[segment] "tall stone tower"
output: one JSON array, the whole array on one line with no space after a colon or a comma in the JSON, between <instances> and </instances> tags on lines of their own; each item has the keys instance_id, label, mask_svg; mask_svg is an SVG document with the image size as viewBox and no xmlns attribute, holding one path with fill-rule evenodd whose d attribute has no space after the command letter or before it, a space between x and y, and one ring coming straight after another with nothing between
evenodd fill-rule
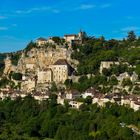
<instances>
[{"instance_id":1,"label":"tall stone tower","mask_svg":"<svg viewBox=\"0 0 140 140\"><path fill-rule=\"evenodd\" d=\"M81 31L83 30L81 28L79 34L78 32L78 37L81 42L82 44L83 42L83 40L86 36L87 38L87 35L85 31Z\"/></svg>"}]
</instances>

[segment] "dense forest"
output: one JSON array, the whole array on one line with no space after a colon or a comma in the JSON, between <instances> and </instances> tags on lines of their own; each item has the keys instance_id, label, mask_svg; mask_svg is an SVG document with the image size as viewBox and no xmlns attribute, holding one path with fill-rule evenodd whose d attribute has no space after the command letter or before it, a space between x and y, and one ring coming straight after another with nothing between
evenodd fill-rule
<instances>
[{"instance_id":1,"label":"dense forest","mask_svg":"<svg viewBox=\"0 0 140 140\"><path fill-rule=\"evenodd\" d=\"M105 108L99 108L96 104L94 105L87 101L81 106L79 110L73 109L69 107L67 103L64 104L66 106L58 105L56 99L56 95L52 94L49 100L46 100L39 103L33 98L29 95L23 99L19 98L13 101L8 98L0 102L0 139L3 140L106 140L110 139L111 140L140 140L140 135L133 131L133 129L128 127L131 126L135 127L140 128L140 112L135 112L131 109L113 104L108 103Z\"/></svg>"}]
</instances>

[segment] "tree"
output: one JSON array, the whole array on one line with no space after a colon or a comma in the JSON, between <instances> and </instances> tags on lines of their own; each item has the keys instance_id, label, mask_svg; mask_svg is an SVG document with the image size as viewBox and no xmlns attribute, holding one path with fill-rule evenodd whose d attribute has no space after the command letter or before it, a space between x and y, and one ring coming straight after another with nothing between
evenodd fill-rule
<instances>
[{"instance_id":1,"label":"tree","mask_svg":"<svg viewBox=\"0 0 140 140\"><path fill-rule=\"evenodd\" d=\"M92 98L93 97L89 96L85 99L85 103L89 105L90 104L92 104Z\"/></svg>"},{"instance_id":2,"label":"tree","mask_svg":"<svg viewBox=\"0 0 140 140\"><path fill-rule=\"evenodd\" d=\"M58 90L56 85L54 81L51 86L51 90L52 92L56 92Z\"/></svg>"},{"instance_id":3,"label":"tree","mask_svg":"<svg viewBox=\"0 0 140 140\"><path fill-rule=\"evenodd\" d=\"M131 78L125 78L124 80L123 78L122 85L123 87L127 86L131 86L132 84L131 80L129 79Z\"/></svg>"},{"instance_id":4,"label":"tree","mask_svg":"<svg viewBox=\"0 0 140 140\"><path fill-rule=\"evenodd\" d=\"M25 52L27 56L27 52L28 52L32 49L37 47L37 44L32 41L30 42L29 43L25 49Z\"/></svg>"},{"instance_id":5,"label":"tree","mask_svg":"<svg viewBox=\"0 0 140 140\"><path fill-rule=\"evenodd\" d=\"M118 81L116 77L114 76L112 76L109 81L110 85L117 85L118 83Z\"/></svg>"},{"instance_id":6,"label":"tree","mask_svg":"<svg viewBox=\"0 0 140 140\"><path fill-rule=\"evenodd\" d=\"M129 31L131 32L128 32L127 40L130 42L132 42L136 40L136 35L134 31Z\"/></svg>"},{"instance_id":7,"label":"tree","mask_svg":"<svg viewBox=\"0 0 140 140\"><path fill-rule=\"evenodd\" d=\"M22 74L20 73L12 73L12 78L15 80L22 80Z\"/></svg>"},{"instance_id":8,"label":"tree","mask_svg":"<svg viewBox=\"0 0 140 140\"><path fill-rule=\"evenodd\" d=\"M72 85L72 80L70 79L66 79L64 83L67 88L70 88Z\"/></svg>"}]
</instances>

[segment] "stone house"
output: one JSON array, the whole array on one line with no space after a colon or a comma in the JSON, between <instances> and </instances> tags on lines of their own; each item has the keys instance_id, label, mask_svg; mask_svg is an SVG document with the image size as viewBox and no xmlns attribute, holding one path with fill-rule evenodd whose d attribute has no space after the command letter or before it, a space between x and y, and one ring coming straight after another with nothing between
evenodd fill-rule
<instances>
[{"instance_id":1,"label":"stone house","mask_svg":"<svg viewBox=\"0 0 140 140\"><path fill-rule=\"evenodd\" d=\"M102 72L104 68L106 69L109 69L111 66L115 64L115 65L119 65L120 63L116 61L117 62L113 61L102 61L100 65L100 70L99 70L102 75Z\"/></svg>"},{"instance_id":2,"label":"stone house","mask_svg":"<svg viewBox=\"0 0 140 140\"><path fill-rule=\"evenodd\" d=\"M140 110L140 102L135 101L133 104L133 108L135 112L136 111Z\"/></svg>"},{"instance_id":3,"label":"stone house","mask_svg":"<svg viewBox=\"0 0 140 140\"><path fill-rule=\"evenodd\" d=\"M74 100L70 100L72 101L69 101L69 105L73 108L79 109L79 108L83 103L84 102L79 102Z\"/></svg>"},{"instance_id":4,"label":"stone house","mask_svg":"<svg viewBox=\"0 0 140 140\"><path fill-rule=\"evenodd\" d=\"M74 89L71 89L67 91L66 94L66 99L73 100L71 99L75 99L81 97L81 96L80 92Z\"/></svg>"},{"instance_id":5,"label":"stone house","mask_svg":"<svg viewBox=\"0 0 140 140\"><path fill-rule=\"evenodd\" d=\"M56 61L53 65L49 66L52 70L53 72L53 81L57 83L64 83L67 78L68 80L68 76L70 76L72 72L71 70L71 66L69 65L65 59L60 59Z\"/></svg>"},{"instance_id":6,"label":"stone house","mask_svg":"<svg viewBox=\"0 0 140 140\"><path fill-rule=\"evenodd\" d=\"M42 46L46 44L47 43L47 39L41 37L37 39L36 42L38 46Z\"/></svg>"},{"instance_id":7,"label":"stone house","mask_svg":"<svg viewBox=\"0 0 140 140\"><path fill-rule=\"evenodd\" d=\"M83 40L83 38L87 36L86 34L87 33L81 30L80 31L78 34L72 34L64 35L64 38L70 48L71 47L74 45L82 44Z\"/></svg>"},{"instance_id":8,"label":"stone house","mask_svg":"<svg viewBox=\"0 0 140 140\"><path fill-rule=\"evenodd\" d=\"M38 70L37 74L38 80L37 78L37 83L51 83L53 80L53 76L52 78L53 74L53 73L51 69L49 68L45 68L47 69Z\"/></svg>"},{"instance_id":9,"label":"stone house","mask_svg":"<svg viewBox=\"0 0 140 140\"><path fill-rule=\"evenodd\" d=\"M82 95L82 96L84 99L88 97L89 96L93 97L94 95L98 93L98 92L95 88L91 87L87 89Z\"/></svg>"}]
</instances>

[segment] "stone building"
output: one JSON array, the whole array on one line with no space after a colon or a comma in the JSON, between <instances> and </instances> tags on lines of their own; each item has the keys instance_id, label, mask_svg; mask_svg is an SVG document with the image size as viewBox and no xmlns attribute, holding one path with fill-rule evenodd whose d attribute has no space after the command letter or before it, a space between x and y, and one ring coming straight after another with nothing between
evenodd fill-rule
<instances>
[{"instance_id":1,"label":"stone building","mask_svg":"<svg viewBox=\"0 0 140 140\"><path fill-rule=\"evenodd\" d=\"M64 35L64 38L67 43L69 47L80 44L82 44L83 40L87 35L85 34L87 33L81 30L80 31L78 34L70 34Z\"/></svg>"},{"instance_id":2,"label":"stone building","mask_svg":"<svg viewBox=\"0 0 140 140\"><path fill-rule=\"evenodd\" d=\"M51 69L49 68L45 68L47 69L40 70L39 69L37 73L38 81L36 82L41 83L51 83L53 80L53 73Z\"/></svg>"},{"instance_id":3,"label":"stone building","mask_svg":"<svg viewBox=\"0 0 140 140\"><path fill-rule=\"evenodd\" d=\"M113 65L119 65L120 63L119 62L111 61L102 61L100 65L100 70L99 70L101 74L104 68L106 69L108 69Z\"/></svg>"},{"instance_id":4,"label":"stone building","mask_svg":"<svg viewBox=\"0 0 140 140\"><path fill-rule=\"evenodd\" d=\"M40 70L38 70L37 75L38 79L38 83L49 83L53 82L58 83L64 83L67 78L68 80L68 76L70 76L72 71L71 68L71 67L67 62L65 59L60 59L56 61L53 65L49 65L48 68Z\"/></svg>"},{"instance_id":5,"label":"stone building","mask_svg":"<svg viewBox=\"0 0 140 140\"><path fill-rule=\"evenodd\" d=\"M47 43L47 39L41 37L37 39L36 42L38 46L42 46L46 44Z\"/></svg>"},{"instance_id":6,"label":"stone building","mask_svg":"<svg viewBox=\"0 0 140 140\"><path fill-rule=\"evenodd\" d=\"M53 74L53 81L57 83L64 83L67 78L68 80L68 76L71 75L71 71L72 73L71 68L71 67L67 62L65 59L60 59L58 60L54 63L54 64L50 66L52 68Z\"/></svg>"}]
</instances>

